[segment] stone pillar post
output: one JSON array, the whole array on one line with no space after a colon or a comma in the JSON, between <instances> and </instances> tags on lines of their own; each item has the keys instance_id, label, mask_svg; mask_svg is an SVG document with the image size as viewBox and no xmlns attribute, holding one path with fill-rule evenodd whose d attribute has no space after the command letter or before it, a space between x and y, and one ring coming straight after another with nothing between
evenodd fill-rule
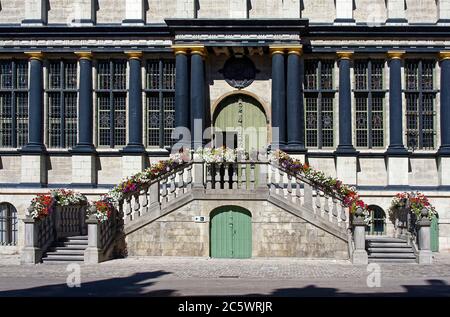
<instances>
[{"instance_id":1,"label":"stone pillar post","mask_svg":"<svg viewBox=\"0 0 450 317\"><path fill-rule=\"evenodd\" d=\"M93 120L94 116L93 101L93 85L92 62L93 57L91 52L75 52L79 60L79 69L80 73L79 80L79 94L78 131L78 144L71 150L72 154L72 184L77 185L89 185L94 186L97 182L96 157L96 151L93 142Z\"/></svg>"},{"instance_id":2,"label":"stone pillar post","mask_svg":"<svg viewBox=\"0 0 450 317\"><path fill-rule=\"evenodd\" d=\"M287 91L286 95L287 109L287 138L288 144L286 150L295 153L305 153L304 134L304 110L302 85L303 81L303 71L302 46L300 46L288 48L287 67Z\"/></svg>"},{"instance_id":3,"label":"stone pillar post","mask_svg":"<svg viewBox=\"0 0 450 317\"><path fill-rule=\"evenodd\" d=\"M431 248L431 230L430 232L431 221L428 217L429 215L427 210L423 209L421 213L420 218L416 224L418 231L418 247L419 251L418 258L418 264L432 264L432 257L433 259Z\"/></svg>"},{"instance_id":4,"label":"stone pillar post","mask_svg":"<svg viewBox=\"0 0 450 317\"><path fill-rule=\"evenodd\" d=\"M173 46L174 51L176 58L176 73L175 96L175 135L177 135L180 146L189 148L191 141L190 120L189 97L189 71L188 66L189 60L187 47Z\"/></svg>"},{"instance_id":5,"label":"stone pillar post","mask_svg":"<svg viewBox=\"0 0 450 317\"><path fill-rule=\"evenodd\" d=\"M24 184L45 185L47 181L46 154L46 149L43 136L44 126L44 107L43 84L43 61L44 55L40 52L30 52L26 53L30 60L30 74L29 95L28 142L21 150L22 155L21 174L21 182Z\"/></svg>"},{"instance_id":6,"label":"stone pillar post","mask_svg":"<svg viewBox=\"0 0 450 317\"><path fill-rule=\"evenodd\" d=\"M389 97L389 112L390 118L389 122L390 130L390 144L386 153L388 158L388 185L408 185L408 153L403 144L403 132L402 95L402 79L401 72L402 58L404 55L404 51L392 51L388 53L390 72Z\"/></svg>"},{"instance_id":7,"label":"stone pillar post","mask_svg":"<svg viewBox=\"0 0 450 317\"><path fill-rule=\"evenodd\" d=\"M357 153L352 143L352 108L351 104L352 100L351 91L350 65L353 52L336 52L339 60L339 144L336 150L336 167L337 177L343 181L344 183L356 185L357 183Z\"/></svg>"},{"instance_id":8,"label":"stone pillar post","mask_svg":"<svg viewBox=\"0 0 450 317\"><path fill-rule=\"evenodd\" d=\"M280 148L283 149L286 147L286 91L285 68L285 64L284 47L271 46L270 49L272 57L272 145L272 149ZM278 129L278 133L274 133L274 129Z\"/></svg>"},{"instance_id":9,"label":"stone pillar post","mask_svg":"<svg viewBox=\"0 0 450 317\"><path fill-rule=\"evenodd\" d=\"M25 237L24 247L21 254L21 264L35 264L40 263L42 258L43 254L42 250L38 247L38 231L37 220L28 217L23 220L24 223Z\"/></svg>"},{"instance_id":10,"label":"stone pillar post","mask_svg":"<svg viewBox=\"0 0 450 317\"><path fill-rule=\"evenodd\" d=\"M354 250L352 256L352 260L353 264L359 264L363 265L368 263L368 257L367 252L365 248L365 236L366 224L364 220L362 208L358 208L354 216L353 221L353 230Z\"/></svg>"},{"instance_id":11,"label":"stone pillar post","mask_svg":"<svg viewBox=\"0 0 450 317\"><path fill-rule=\"evenodd\" d=\"M203 161L200 157L199 155L194 153L193 158L193 167L192 172L193 190L202 190L205 188L204 179L204 165L205 165Z\"/></svg>"},{"instance_id":12,"label":"stone pillar post","mask_svg":"<svg viewBox=\"0 0 450 317\"><path fill-rule=\"evenodd\" d=\"M440 64L441 71L440 88L441 86L440 95L440 118L441 140L441 145L438 152L439 164L439 185L446 186L450 186L450 87L447 85L450 81L450 51L448 52L441 52L439 55L441 61Z\"/></svg>"},{"instance_id":13,"label":"stone pillar post","mask_svg":"<svg viewBox=\"0 0 450 317\"><path fill-rule=\"evenodd\" d=\"M91 215L86 221L87 226L88 230L88 247L85 251L84 256L84 264L96 264L102 262L101 255L102 253L100 247L101 247L100 242L100 230L98 221L95 215Z\"/></svg>"},{"instance_id":14,"label":"stone pillar post","mask_svg":"<svg viewBox=\"0 0 450 317\"><path fill-rule=\"evenodd\" d=\"M203 147L204 143L203 136L205 124L205 109L206 105L205 84L205 78L204 59L206 55L206 51L203 45L190 47L191 53L191 87L190 91L191 111L191 130L193 142L193 149L195 150L200 147Z\"/></svg>"}]
</instances>

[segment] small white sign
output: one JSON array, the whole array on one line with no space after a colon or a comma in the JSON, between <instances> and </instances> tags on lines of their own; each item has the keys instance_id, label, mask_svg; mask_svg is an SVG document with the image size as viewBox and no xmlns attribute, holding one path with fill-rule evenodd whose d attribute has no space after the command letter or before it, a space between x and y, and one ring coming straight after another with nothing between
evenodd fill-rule
<instances>
[{"instance_id":1,"label":"small white sign","mask_svg":"<svg viewBox=\"0 0 450 317\"><path fill-rule=\"evenodd\" d=\"M195 216L194 218L193 216L193 221L200 223L208 222L209 221L209 217L203 216Z\"/></svg>"}]
</instances>

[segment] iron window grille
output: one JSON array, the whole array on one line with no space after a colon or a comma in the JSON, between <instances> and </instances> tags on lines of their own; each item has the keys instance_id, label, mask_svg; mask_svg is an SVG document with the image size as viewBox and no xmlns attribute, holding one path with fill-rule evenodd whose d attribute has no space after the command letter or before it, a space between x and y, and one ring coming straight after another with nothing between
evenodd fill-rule
<instances>
[{"instance_id":1,"label":"iron window grille","mask_svg":"<svg viewBox=\"0 0 450 317\"><path fill-rule=\"evenodd\" d=\"M159 60L148 60L146 64L146 82L145 86L146 102L146 118L147 146L163 148L172 146L174 142L172 138L172 133L174 129L175 119L175 61L161 59Z\"/></svg>"},{"instance_id":2,"label":"iron window grille","mask_svg":"<svg viewBox=\"0 0 450 317\"><path fill-rule=\"evenodd\" d=\"M334 101L336 90L333 89L333 84L334 60L307 60L305 63L304 87L305 103L305 128L306 146L320 148L334 146Z\"/></svg>"},{"instance_id":3,"label":"iron window grille","mask_svg":"<svg viewBox=\"0 0 450 317\"><path fill-rule=\"evenodd\" d=\"M434 78L435 60L407 60L405 63L405 79L406 83L405 87L406 109L406 128L407 144L408 148L413 150L418 149L431 150L435 149L435 138L436 132L434 123L436 114L435 109L435 103L436 91L434 88Z\"/></svg>"},{"instance_id":4,"label":"iron window grille","mask_svg":"<svg viewBox=\"0 0 450 317\"><path fill-rule=\"evenodd\" d=\"M11 204L7 203L1 203L0 206L0 245L16 245L17 241L18 224L17 211Z\"/></svg>"},{"instance_id":5,"label":"iron window grille","mask_svg":"<svg viewBox=\"0 0 450 317\"><path fill-rule=\"evenodd\" d=\"M48 65L48 84L47 90L48 109L47 113L48 133L48 146L51 148L69 148L75 146L77 142L77 77L77 61L70 61L59 60L57 61L50 61Z\"/></svg>"},{"instance_id":6,"label":"iron window grille","mask_svg":"<svg viewBox=\"0 0 450 317\"><path fill-rule=\"evenodd\" d=\"M356 146L364 148L384 148L384 105L385 91L383 88L384 60L361 60L354 63L354 70L355 88L354 92L355 98L355 110Z\"/></svg>"},{"instance_id":7,"label":"iron window grille","mask_svg":"<svg viewBox=\"0 0 450 317\"><path fill-rule=\"evenodd\" d=\"M18 148L28 144L28 61L24 60L11 60L9 61L0 61L0 147L7 148Z\"/></svg>"},{"instance_id":8,"label":"iron window grille","mask_svg":"<svg viewBox=\"0 0 450 317\"><path fill-rule=\"evenodd\" d=\"M127 124L126 111L127 85L126 60L105 60L97 62L97 87L96 91L97 99L97 118L98 144L101 148L109 146L110 148L121 147L125 146L127 141L127 135L126 128Z\"/></svg>"}]
</instances>

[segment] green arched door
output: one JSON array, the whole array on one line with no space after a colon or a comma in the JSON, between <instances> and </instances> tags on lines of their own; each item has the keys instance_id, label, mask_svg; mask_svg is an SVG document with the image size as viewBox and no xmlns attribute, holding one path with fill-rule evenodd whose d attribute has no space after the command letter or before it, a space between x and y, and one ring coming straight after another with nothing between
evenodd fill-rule
<instances>
[{"instance_id":1,"label":"green arched door","mask_svg":"<svg viewBox=\"0 0 450 317\"><path fill-rule=\"evenodd\" d=\"M218 107L214 116L214 128L215 132L220 131L227 133L232 133L237 135L237 147L242 148L248 151L253 150L259 150L266 147L268 138L267 127L267 119L262 107L255 99L248 96L239 94L230 96L224 99Z\"/></svg>"},{"instance_id":2,"label":"green arched door","mask_svg":"<svg viewBox=\"0 0 450 317\"><path fill-rule=\"evenodd\" d=\"M249 211L240 207L234 206L226 206L215 209L211 214L210 233L210 253L212 258L251 258L252 250L252 232L251 215Z\"/></svg>"}]
</instances>

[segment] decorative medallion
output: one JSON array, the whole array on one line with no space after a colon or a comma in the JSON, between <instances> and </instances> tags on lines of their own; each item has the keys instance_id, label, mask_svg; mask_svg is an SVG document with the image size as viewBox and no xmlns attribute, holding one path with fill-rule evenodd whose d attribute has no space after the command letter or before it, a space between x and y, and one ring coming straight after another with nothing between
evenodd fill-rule
<instances>
[{"instance_id":1,"label":"decorative medallion","mask_svg":"<svg viewBox=\"0 0 450 317\"><path fill-rule=\"evenodd\" d=\"M226 61L223 69L219 71L223 74L226 82L231 86L238 89L242 89L248 87L254 80L256 76L257 70L253 62L249 58L245 56L241 57L237 57L233 56Z\"/></svg>"}]
</instances>

